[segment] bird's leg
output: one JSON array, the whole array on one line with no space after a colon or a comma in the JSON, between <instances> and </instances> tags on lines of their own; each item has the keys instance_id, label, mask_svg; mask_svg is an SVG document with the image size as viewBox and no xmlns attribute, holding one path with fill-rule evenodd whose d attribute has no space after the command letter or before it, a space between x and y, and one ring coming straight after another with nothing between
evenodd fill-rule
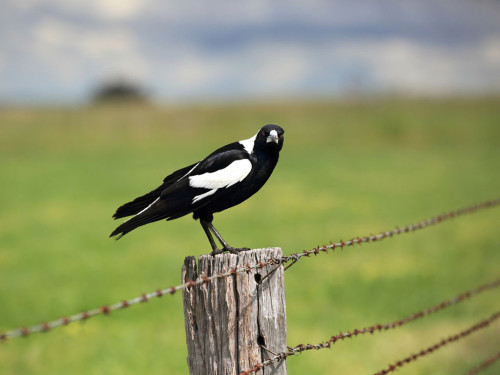
<instances>
[{"instance_id":1,"label":"bird's leg","mask_svg":"<svg viewBox=\"0 0 500 375\"><path fill-rule=\"evenodd\" d=\"M218 249L210 231L208 225L210 223L202 219L200 219L200 223L202 226L206 234L211 245L213 250L211 254L211 255L215 255L219 254L223 252L223 250Z\"/></svg>"},{"instance_id":2,"label":"bird's leg","mask_svg":"<svg viewBox=\"0 0 500 375\"><path fill-rule=\"evenodd\" d=\"M206 224L208 228L215 236L223 246L223 251L228 251L234 254L237 254L238 252L251 250L248 248L234 248L228 245L228 243L224 240L220 234L216 229L211 222L207 222Z\"/></svg>"}]
</instances>

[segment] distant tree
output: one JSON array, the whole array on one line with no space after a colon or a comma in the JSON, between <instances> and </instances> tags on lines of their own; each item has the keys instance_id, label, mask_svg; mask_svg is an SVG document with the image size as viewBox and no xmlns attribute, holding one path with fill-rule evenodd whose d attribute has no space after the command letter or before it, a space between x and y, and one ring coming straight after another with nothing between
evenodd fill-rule
<instances>
[{"instance_id":1,"label":"distant tree","mask_svg":"<svg viewBox=\"0 0 500 375\"><path fill-rule=\"evenodd\" d=\"M98 103L113 102L147 102L147 96L144 89L141 88L138 84L123 80L116 80L104 83L96 89L93 95L93 101Z\"/></svg>"}]
</instances>

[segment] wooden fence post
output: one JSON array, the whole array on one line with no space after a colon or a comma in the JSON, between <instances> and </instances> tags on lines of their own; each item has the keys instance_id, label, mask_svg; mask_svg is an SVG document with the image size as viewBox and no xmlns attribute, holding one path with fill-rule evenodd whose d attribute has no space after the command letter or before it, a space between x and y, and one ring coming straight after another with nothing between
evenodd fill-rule
<instances>
[{"instance_id":1,"label":"wooden fence post","mask_svg":"<svg viewBox=\"0 0 500 375\"><path fill-rule=\"evenodd\" d=\"M185 325L188 354L187 360L190 375L233 375L252 368L258 363L273 355L265 350L263 346L274 353L286 352L286 311L284 291L284 274L282 265L259 284L258 281L272 271L277 266L269 266L195 286L183 290ZM186 257L182 272L182 281L195 280L201 275L210 276L220 272L227 272L232 269L267 261L272 258L282 258L281 248L267 248L247 251L236 254L223 254L215 256L205 255L200 257L198 268L194 257ZM286 361L284 360L257 371L256 375L286 375Z\"/></svg>"}]
</instances>

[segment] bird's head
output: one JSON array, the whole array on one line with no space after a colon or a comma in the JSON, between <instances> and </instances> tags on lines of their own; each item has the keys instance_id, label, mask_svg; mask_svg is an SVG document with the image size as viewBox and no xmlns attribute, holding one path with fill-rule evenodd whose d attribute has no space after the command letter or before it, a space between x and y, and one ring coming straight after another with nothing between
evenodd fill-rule
<instances>
[{"instance_id":1,"label":"bird's head","mask_svg":"<svg viewBox=\"0 0 500 375\"><path fill-rule=\"evenodd\" d=\"M284 130L280 126L272 124L264 125L257 134L255 141L256 146L258 145L261 147L269 150L270 149L280 151L283 145L284 139Z\"/></svg>"}]
</instances>

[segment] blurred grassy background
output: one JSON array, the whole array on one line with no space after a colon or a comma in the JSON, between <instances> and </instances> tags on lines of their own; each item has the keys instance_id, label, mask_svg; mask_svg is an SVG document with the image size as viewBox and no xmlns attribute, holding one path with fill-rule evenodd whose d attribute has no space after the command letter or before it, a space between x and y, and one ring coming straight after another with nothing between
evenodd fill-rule
<instances>
[{"instance_id":1,"label":"blurred grassy background","mask_svg":"<svg viewBox=\"0 0 500 375\"><path fill-rule=\"evenodd\" d=\"M500 98L481 99L425 100L321 101L166 107L142 106L108 106L73 109L3 109L0 113L0 331L59 317L179 283L183 257L208 253L210 247L199 224L188 217L168 223L160 222L139 229L116 243L107 237L117 224L110 219L117 206L157 186L165 175L203 157L221 145L251 136L265 123L278 123L286 129L285 145L277 168L265 188L249 201L216 216L215 224L231 245L252 247L281 246L285 255L335 240L378 232L499 196L500 176ZM304 260L286 273L286 287L289 345L320 342L341 331L395 320L498 277L500 260L498 232L499 208L473 214L409 235ZM147 306L140 306L25 339L13 340L0 345L0 374L187 374L181 295L150 301ZM288 361L289 374L369 374L452 333L457 332L498 310L499 291L494 291L398 330L337 344L333 349L307 353ZM497 322L494 327L473 335L397 372L403 374L459 374L498 350L500 343ZM499 373L498 364L483 374Z\"/></svg>"}]
</instances>

